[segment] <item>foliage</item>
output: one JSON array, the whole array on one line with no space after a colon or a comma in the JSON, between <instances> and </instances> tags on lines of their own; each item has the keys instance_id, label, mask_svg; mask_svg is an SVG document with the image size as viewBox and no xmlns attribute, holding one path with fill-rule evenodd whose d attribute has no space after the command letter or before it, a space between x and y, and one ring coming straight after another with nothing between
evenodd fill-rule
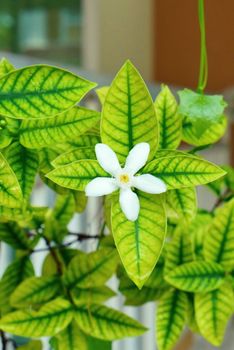
<instances>
[{"instance_id":1,"label":"foliage","mask_svg":"<svg viewBox=\"0 0 234 350\"><path fill-rule=\"evenodd\" d=\"M19 349L42 349L40 338L50 336L50 344L53 350L68 350L111 349L111 341L131 336L139 336L146 331L145 326L120 311L107 307L104 303L117 294L108 285L109 279L116 274L119 280L119 291L125 298L125 305L139 306L153 300L159 303L156 324L156 331L159 350L171 350L176 343L186 324L216 346L222 343L226 325L233 312L234 264L234 183L233 168L221 167L206 160L197 154L200 149L178 149L183 139L192 145L201 146L212 143L223 135L225 127L221 127L224 104L220 98L215 97L214 112L207 97L203 96L207 103L200 114L200 100L186 90L180 93L180 105L167 85L163 85L154 103L140 74L130 61L126 62L114 79L111 85L97 90L102 109L101 113L76 104L97 85L62 69L41 65L16 70L6 59L0 62L0 131L2 137L0 143L0 239L14 249L15 257L4 272L0 282L0 326L3 344L6 350L10 340L4 332L29 339ZM133 190L139 201L139 215L135 221L128 220L122 210L116 188L113 194L107 193L103 201L104 220L102 228L93 236L88 232L70 232L69 225L75 214L85 211L87 201L85 194L86 186L96 178L109 178L109 174L105 169L110 166L111 158L104 167L96 158L95 145L100 142L109 146L116 154L121 165L132 157L131 149L142 142L150 144L149 158L139 166L135 181L141 177L147 180L144 186L148 188L148 176L164 183L167 189L166 193L157 194L151 191ZM55 201L51 207L37 207L32 204L31 197L36 184L42 186L49 186L55 193ZM198 209L196 190L197 185L205 185L215 193L218 200L210 212ZM40 276L36 276L30 257L43 251L47 251ZM198 124L212 120L209 131L204 131L201 135L196 132ZM93 250L88 253L76 243L91 239ZM192 128L188 129L187 123L194 117ZM37 246L44 241L44 248ZM194 106L191 112L191 98Z\"/></svg>"}]
</instances>

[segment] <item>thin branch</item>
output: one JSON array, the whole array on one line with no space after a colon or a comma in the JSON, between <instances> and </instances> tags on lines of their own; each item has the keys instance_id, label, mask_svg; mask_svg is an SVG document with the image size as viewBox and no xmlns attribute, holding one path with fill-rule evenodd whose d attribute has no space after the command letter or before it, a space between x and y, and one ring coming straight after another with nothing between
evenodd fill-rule
<instances>
[{"instance_id":1,"label":"thin branch","mask_svg":"<svg viewBox=\"0 0 234 350\"><path fill-rule=\"evenodd\" d=\"M61 275L63 274L63 269L62 264L54 248L53 246L52 248L50 241L46 238L48 237L44 236L43 237L46 243L47 247L47 248L50 252L53 259L56 265L58 274Z\"/></svg>"},{"instance_id":2,"label":"thin branch","mask_svg":"<svg viewBox=\"0 0 234 350\"><path fill-rule=\"evenodd\" d=\"M216 202L214 204L214 206L213 206L211 211L213 212L216 208L220 206L229 196L230 194L231 196L231 192L230 189L226 189L224 193L219 197L218 198Z\"/></svg>"},{"instance_id":3,"label":"thin branch","mask_svg":"<svg viewBox=\"0 0 234 350\"><path fill-rule=\"evenodd\" d=\"M42 248L36 249L31 251L31 253L35 253L47 251L50 251L55 260L55 256L54 256L55 254L57 258L56 259L58 259L57 255L55 252L55 250L63 249L72 245L75 243L88 239L99 239L102 237L99 235L93 235L95 236L85 234L77 233L69 233L69 235L72 235L78 237L70 242L59 244L52 246L48 240L47 241L47 246L46 248ZM46 238L44 237L43 237L44 239ZM57 260L56 263L57 265Z\"/></svg>"}]
</instances>

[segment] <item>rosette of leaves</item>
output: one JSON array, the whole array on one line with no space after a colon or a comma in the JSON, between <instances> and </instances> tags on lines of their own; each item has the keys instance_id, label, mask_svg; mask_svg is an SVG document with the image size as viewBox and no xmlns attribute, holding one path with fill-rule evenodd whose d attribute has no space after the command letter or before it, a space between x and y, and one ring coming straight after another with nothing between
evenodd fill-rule
<instances>
[{"instance_id":1,"label":"rosette of leaves","mask_svg":"<svg viewBox=\"0 0 234 350\"><path fill-rule=\"evenodd\" d=\"M228 203L214 214L216 225L212 232L205 229L210 222L197 208L195 186L215 182L213 187L217 188L219 182L230 189L233 185L231 169L221 168L191 153L177 150L183 138L183 120L175 98L169 88L164 84L154 103L141 76L130 61L125 63L110 86L98 91L102 106L102 113L77 105L81 100L96 84L59 68L42 65L31 66L16 70L6 59L0 62L0 132L2 136L0 144L0 239L15 250L15 258L6 269L0 282L0 329L4 332L28 338L28 343L18 348L25 349L42 349L41 342L33 338L50 337L51 347L55 350L77 350L110 349L112 340L141 335L147 330L142 324L122 313L104 305L106 301L115 295L115 291L109 288L107 282L116 272L120 280L119 290L125 297L128 305L141 305L149 301L160 300L158 318L166 315L157 328L159 348L167 350L176 342L186 322L214 344L221 340L224 330L221 326L218 334L205 327L209 324L214 327L214 319L210 318L205 325L201 323L203 298L211 310L205 314L210 317L213 306L213 298L222 299L223 308L217 303L217 319L225 323L229 314L225 299L229 294L234 273L229 251L232 243L230 213L232 192L218 194L220 203L225 199ZM105 227L109 230L107 237L103 238L103 232L91 238L87 233L73 233L69 231L69 224L74 214L82 212L86 206L85 187L93 178L107 176L96 160L95 145L101 142L106 144L117 153L120 164L124 163L129 152L136 144L143 142L150 144L150 154L146 165L141 169L140 174L151 174L165 182L168 192L159 196L137 191L141 207L138 219L134 222L128 221L120 209L117 195L107 195L104 200ZM57 194L55 202L50 208L31 205L31 197L37 176ZM99 239L97 249L89 254L75 248L73 244L85 239ZM49 251L43 262L41 275L36 277L30 257L45 250ZM45 248L36 247L39 241L44 241ZM191 272L198 274L191 284ZM220 180L228 169L227 180ZM169 317L173 310L173 322Z\"/></svg>"},{"instance_id":2,"label":"rosette of leaves","mask_svg":"<svg viewBox=\"0 0 234 350\"><path fill-rule=\"evenodd\" d=\"M162 90L154 103L142 78L131 62L127 61L116 76L109 88L102 92L102 98L103 104L101 118L101 142L108 145L117 155L120 163L124 163L129 152L135 145L143 141L150 145L150 153L147 164L141 169L140 174L151 174L163 180L167 187L169 197L174 195L182 205L186 206L186 203L195 201L195 193L192 187L214 181L226 173L215 165L201 158L176 150L181 141L181 132L182 122L176 101L168 87L162 85ZM137 194L140 200L141 209L138 219L134 222L128 221L120 209L117 196L112 196L110 213L112 224L111 228L120 257L128 275L140 289L148 279L158 260L164 244L166 229L165 196L159 195L146 195L138 190ZM88 159L78 160L68 164L59 166L47 174L48 178L60 186L74 190L83 191L89 182L97 177L105 177L109 176L100 166L93 155ZM185 208L180 209L185 214ZM162 147L169 149L165 152Z\"/></svg>"}]
</instances>

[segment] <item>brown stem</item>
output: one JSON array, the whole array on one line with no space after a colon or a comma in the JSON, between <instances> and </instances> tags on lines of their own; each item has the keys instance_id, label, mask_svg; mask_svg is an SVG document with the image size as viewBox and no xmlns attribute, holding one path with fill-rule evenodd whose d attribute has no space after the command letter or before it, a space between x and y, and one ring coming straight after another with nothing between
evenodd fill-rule
<instances>
[{"instance_id":1,"label":"brown stem","mask_svg":"<svg viewBox=\"0 0 234 350\"><path fill-rule=\"evenodd\" d=\"M222 193L224 194L220 196L215 203L212 209L212 212L224 202L231 193L229 189L226 189L224 193Z\"/></svg>"},{"instance_id":2,"label":"brown stem","mask_svg":"<svg viewBox=\"0 0 234 350\"><path fill-rule=\"evenodd\" d=\"M55 248L51 246L50 241L46 238L48 237L44 236L43 237L46 243L47 247L50 252L53 259L56 265L58 274L61 275L63 274L63 268L60 260L57 254Z\"/></svg>"},{"instance_id":3,"label":"brown stem","mask_svg":"<svg viewBox=\"0 0 234 350\"><path fill-rule=\"evenodd\" d=\"M47 247L45 248L36 249L31 251L31 254L40 252L49 251L47 250L51 251L52 256L57 255L55 251L56 250L63 249L75 243L88 239L99 239L102 237L98 235L94 236L83 234L76 234L71 233L70 235L73 235L77 237L76 239L66 243L58 244L54 246L51 246L50 242L47 240ZM46 238L44 237L43 237L44 239ZM53 250L53 254L52 252Z\"/></svg>"}]
</instances>

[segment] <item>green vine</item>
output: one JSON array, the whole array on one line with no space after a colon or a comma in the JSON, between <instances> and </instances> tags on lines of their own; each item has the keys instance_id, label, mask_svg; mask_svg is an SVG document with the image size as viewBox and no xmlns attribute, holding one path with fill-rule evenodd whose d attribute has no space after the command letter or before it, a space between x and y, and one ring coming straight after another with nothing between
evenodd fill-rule
<instances>
[{"instance_id":1,"label":"green vine","mask_svg":"<svg viewBox=\"0 0 234 350\"><path fill-rule=\"evenodd\" d=\"M208 63L207 56L206 37L205 16L204 0L198 0L198 13L200 32L200 68L198 85L197 90L199 93L203 93L205 88L206 88L208 76Z\"/></svg>"}]
</instances>

